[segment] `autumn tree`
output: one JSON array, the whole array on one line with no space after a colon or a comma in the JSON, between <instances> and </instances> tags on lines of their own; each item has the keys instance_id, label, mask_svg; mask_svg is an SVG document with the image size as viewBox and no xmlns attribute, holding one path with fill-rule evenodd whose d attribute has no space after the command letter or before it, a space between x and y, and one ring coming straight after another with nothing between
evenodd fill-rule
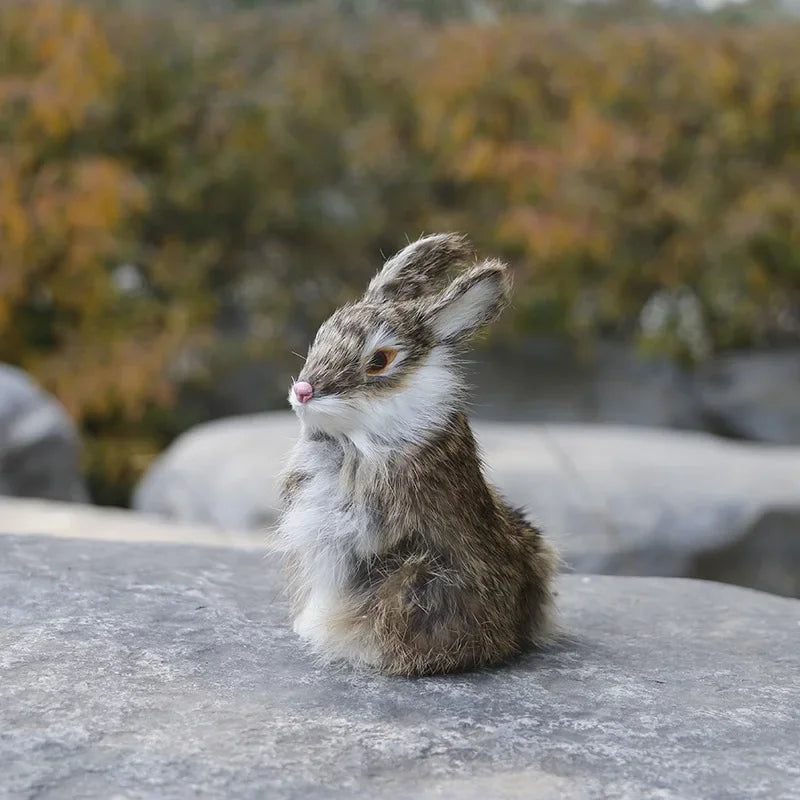
<instances>
[{"instance_id":1,"label":"autumn tree","mask_svg":"<svg viewBox=\"0 0 800 800\"><path fill-rule=\"evenodd\" d=\"M135 477L172 436L196 420L178 401L183 386L217 382L222 371L251 358L275 362L282 384L314 328L331 308L361 289L381 258L424 231L468 231L480 250L508 257L518 275L515 303L500 336L559 333L589 342L600 336L620 336L691 362L727 348L800 338L800 62L797 24L732 27L677 20L655 22L642 3L639 25L527 15L484 21L458 11L456 21L388 11L337 17L318 4L266 4L263 8L212 15L187 4L141 12L122 4L51 0L14 0L0 5L0 360L22 365L59 396L82 426L96 498L122 503Z\"/></svg>"}]
</instances>

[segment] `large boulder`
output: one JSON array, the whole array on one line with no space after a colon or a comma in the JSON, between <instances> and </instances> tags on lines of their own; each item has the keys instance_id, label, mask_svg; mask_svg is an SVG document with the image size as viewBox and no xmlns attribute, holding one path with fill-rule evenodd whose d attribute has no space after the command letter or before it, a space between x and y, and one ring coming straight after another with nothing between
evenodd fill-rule
<instances>
[{"instance_id":1,"label":"large boulder","mask_svg":"<svg viewBox=\"0 0 800 800\"><path fill-rule=\"evenodd\" d=\"M297 435L297 423L292 412L275 412L264 414L239 416L199 425L181 436L155 461L134 491L133 507L138 510L158 514L174 520L212 524L224 528L262 529L274 523L278 506L278 477L285 459Z\"/></svg>"},{"instance_id":2,"label":"large boulder","mask_svg":"<svg viewBox=\"0 0 800 800\"><path fill-rule=\"evenodd\" d=\"M711 430L731 437L782 444L800 444L800 347L785 350L732 353L713 360L699 370L696 381L699 404L704 426Z\"/></svg>"},{"instance_id":3,"label":"large boulder","mask_svg":"<svg viewBox=\"0 0 800 800\"><path fill-rule=\"evenodd\" d=\"M89 498L86 485L81 473L79 438L75 426L64 409L54 398L43 391L23 372L16 368L0 364L0 495L38 497L72 501L85 501Z\"/></svg>"},{"instance_id":4,"label":"large boulder","mask_svg":"<svg viewBox=\"0 0 800 800\"><path fill-rule=\"evenodd\" d=\"M797 714L800 602L719 584L673 579L565 577L558 598L563 638L543 651L527 653L506 666L460 675L408 681L321 663L303 649L289 627L275 563L231 548L0 535L0 665L0 795L4 797L270 798L534 798L554 800L796 797L800 778L800 718Z\"/></svg>"},{"instance_id":5,"label":"large boulder","mask_svg":"<svg viewBox=\"0 0 800 800\"><path fill-rule=\"evenodd\" d=\"M590 572L684 576L697 574L697 555L733 546L755 517L781 504L800 506L800 448L780 448L733 442L702 434L616 426L537 425L478 421L475 426L490 476L514 504L525 507L556 543L571 568ZM277 476L299 428L290 411L221 420L196 428L177 440L145 477L134 495L135 507L175 519L227 527L264 529L275 521L278 506ZM800 555L787 548L775 554L800 568Z\"/></svg>"},{"instance_id":6,"label":"large boulder","mask_svg":"<svg viewBox=\"0 0 800 800\"><path fill-rule=\"evenodd\" d=\"M697 555L729 547L741 538L754 518L775 506L800 506L800 448L783 448L733 442L704 434L609 426L536 426L485 424L477 426L491 477L513 502L526 507L558 543L569 565L580 571L620 574L695 576ZM780 551L800 568L800 556L788 549Z\"/></svg>"}]
</instances>

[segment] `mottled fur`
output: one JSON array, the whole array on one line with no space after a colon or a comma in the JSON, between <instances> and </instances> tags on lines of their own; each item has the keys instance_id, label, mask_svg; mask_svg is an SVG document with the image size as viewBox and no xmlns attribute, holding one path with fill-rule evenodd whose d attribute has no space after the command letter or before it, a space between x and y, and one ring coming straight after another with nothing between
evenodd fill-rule
<instances>
[{"instance_id":1,"label":"mottled fur","mask_svg":"<svg viewBox=\"0 0 800 800\"><path fill-rule=\"evenodd\" d=\"M454 234L440 234L422 238L405 248L389 259L376 277L371 282L363 298L368 302L392 300L399 301L413 300L431 293L441 287L449 270L456 268L466 262L470 255L470 247L465 237Z\"/></svg>"},{"instance_id":2,"label":"mottled fur","mask_svg":"<svg viewBox=\"0 0 800 800\"><path fill-rule=\"evenodd\" d=\"M555 557L540 533L487 484L465 412L465 392L458 366L458 352L471 335L498 315L507 301L511 286L504 265L491 261L468 268L443 289L445 275L454 266L463 266L468 250L463 237L442 234L415 242L388 261L361 301L337 310L319 329L300 378L314 386L314 399L303 405L289 392L303 427L283 480L283 511L275 542L284 553L297 632L312 643L323 656L376 666L391 674L418 675L454 671L503 660L546 632ZM371 354L378 348L397 349L397 357L383 375L365 374Z\"/></svg>"}]
</instances>

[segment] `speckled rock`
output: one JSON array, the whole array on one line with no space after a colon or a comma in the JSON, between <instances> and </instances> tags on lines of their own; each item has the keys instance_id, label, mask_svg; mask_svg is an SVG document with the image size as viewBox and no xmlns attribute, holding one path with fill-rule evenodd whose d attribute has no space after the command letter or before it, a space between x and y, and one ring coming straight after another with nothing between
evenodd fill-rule
<instances>
[{"instance_id":1,"label":"speckled rock","mask_svg":"<svg viewBox=\"0 0 800 800\"><path fill-rule=\"evenodd\" d=\"M80 470L79 441L76 427L58 401L40 388L22 370L0 363L0 495L46 498L71 501L86 501L88 497L86 485Z\"/></svg>"},{"instance_id":2,"label":"speckled rock","mask_svg":"<svg viewBox=\"0 0 800 800\"><path fill-rule=\"evenodd\" d=\"M581 572L675 576L695 576L697 556L734 545L756 517L777 506L800 506L800 447L776 447L734 442L704 434L607 425L542 425L477 421L474 426L491 478L514 503L526 508L560 549L570 567ZM147 474L134 495L136 508L186 522L201 522L224 527L263 528L273 523L278 509L277 475L299 428L291 411L225 419L195 428L177 440ZM787 559L800 572L800 556L795 549L781 550L773 556Z\"/></svg>"},{"instance_id":3,"label":"speckled rock","mask_svg":"<svg viewBox=\"0 0 800 800\"><path fill-rule=\"evenodd\" d=\"M316 663L291 633L273 562L238 549L167 544L72 540L25 535L0 537L0 796L7 798L304 798L532 798L547 800L796 798L800 787L800 602L724 585L673 579L566 577L560 586L562 641L501 668L457 676L416 680L394 679Z\"/></svg>"}]
</instances>

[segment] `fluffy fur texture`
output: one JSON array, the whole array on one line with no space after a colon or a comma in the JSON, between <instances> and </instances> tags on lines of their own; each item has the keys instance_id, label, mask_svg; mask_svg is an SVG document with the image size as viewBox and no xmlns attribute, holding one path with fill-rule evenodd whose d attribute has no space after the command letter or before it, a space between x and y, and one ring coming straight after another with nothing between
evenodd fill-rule
<instances>
[{"instance_id":1,"label":"fluffy fur texture","mask_svg":"<svg viewBox=\"0 0 800 800\"><path fill-rule=\"evenodd\" d=\"M465 266L469 250L463 236L439 235L418 240L390 259L371 283L363 299L338 310L320 327L299 379L313 385L313 399L302 404L290 390L290 402L301 420L301 433L284 476L282 515L274 543L284 552L296 630L324 656L375 666L391 674L416 675L449 672L501 661L546 632L556 558L538 531L487 485L465 410L465 390L459 368L459 354L468 338L500 313L510 294L510 280L504 265L493 260L469 267L445 287L449 270ZM386 367L375 374L375 351L391 354Z\"/></svg>"}]
</instances>

